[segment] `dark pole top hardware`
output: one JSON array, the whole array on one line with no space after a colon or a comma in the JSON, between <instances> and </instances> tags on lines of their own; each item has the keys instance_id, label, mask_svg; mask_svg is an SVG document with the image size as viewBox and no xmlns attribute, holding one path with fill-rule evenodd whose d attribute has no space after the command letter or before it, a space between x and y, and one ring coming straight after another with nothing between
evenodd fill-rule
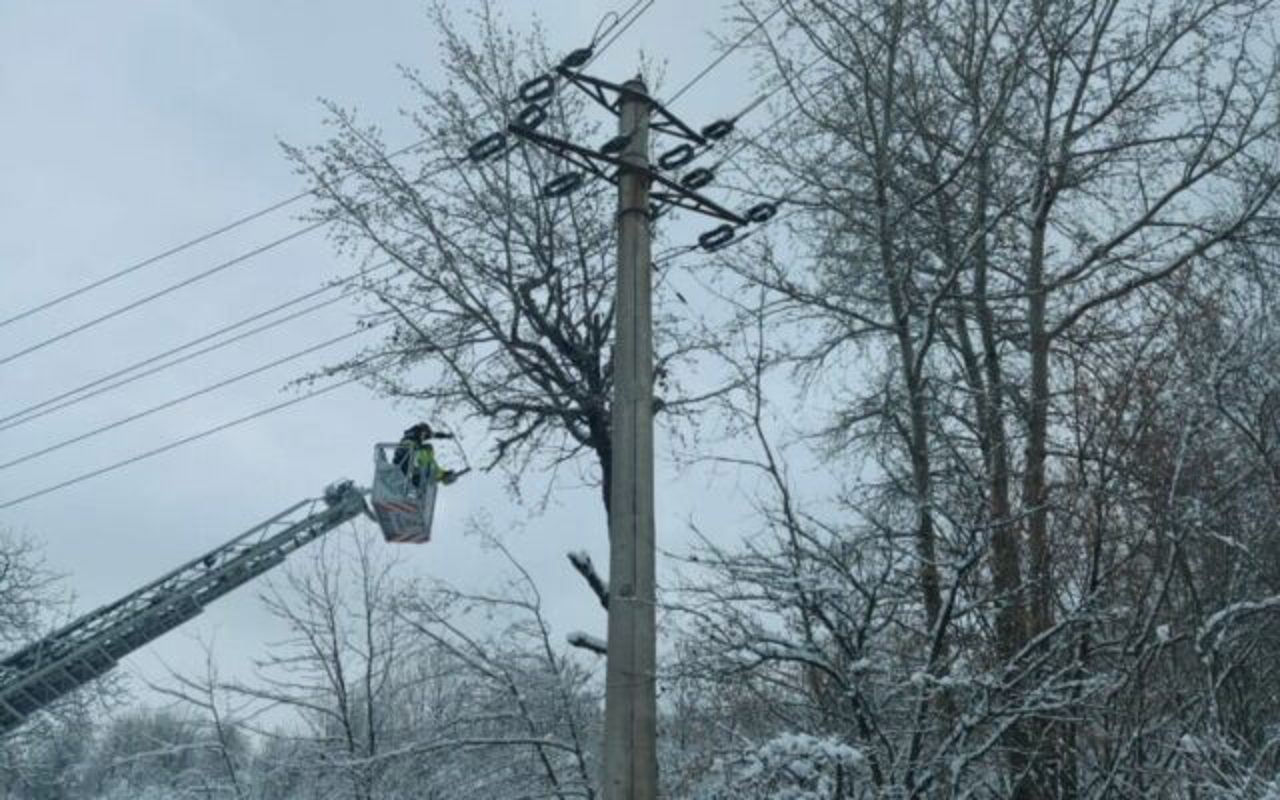
<instances>
[{"instance_id":1,"label":"dark pole top hardware","mask_svg":"<svg viewBox=\"0 0 1280 800\"><path fill-rule=\"evenodd\" d=\"M758 224L766 222L774 217L778 211L777 204L770 202L763 202L750 207L745 213L745 217L749 222Z\"/></svg>"},{"instance_id":2,"label":"dark pole top hardware","mask_svg":"<svg viewBox=\"0 0 1280 800\"><path fill-rule=\"evenodd\" d=\"M622 152L631 141L630 135L620 134L610 139L600 148L600 152L609 155L616 155Z\"/></svg>"},{"instance_id":3,"label":"dark pole top hardware","mask_svg":"<svg viewBox=\"0 0 1280 800\"><path fill-rule=\"evenodd\" d=\"M559 65L560 69L576 69L582 67L590 60L594 53L594 47L585 47L573 50L562 59Z\"/></svg>"},{"instance_id":4,"label":"dark pole top hardware","mask_svg":"<svg viewBox=\"0 0 1280 800\"><path fill-rule=\"evenodd\" d=\"M714 252L726 246L732 242L736 234L736 230L732 225L724 224L702 234L698 238L698 246L708 252Z\"/></svg>"},{"instance_id":5,"label":"dark pole top hardware","mask_svg":"<svg viewBox=\"0 0 1280 800\"><path fill-rule=\"evenodd\" d=\"M519 99L526 103L541 103L551 98L554 94L556 83L555 77L549 73L544 73L523 83L520 87L518 93Z\"/></svg>"},{"instance_id":6,"label":"dark pole top hardware","mask_svg":"<svg viewBox=\"0 0 1280 800\"><path fill-rule=\"evenodd\" d=\"M534 129L539 127L547 120L548 116L544 106L535 103L527 106L519 112L516 118L519 124L527 128Z\"/></svg>"},{"instance_id":7,"label":"dark pole top hardware","mask_svg":"<svg viewBox=\"0 0 1280 800\"><path fill-rule=\"evenodd\" d=\"M704 187L710 184L714 179L714 172L706 168L698 168L691 171L681 178L680 184L686 188L696 190Z\"/></svg>"},{"instance_id":8,"label":"dark pole top hardware","mask_svg":"<svg viewBox=\"0 0 1280 800\"><path fill-rule=\"evenodd\" d=\"M617 84L567 68L562 65L556 68L559 75L582 90L603 107L616 115L620 112L621 98L625 96L646 101L650 106L653 118L649 125L652 130L688 140L698 145L706 144L704 137L679 119L654 98L623 85Z\"/></svg>"},{"instance_id":9,"label":"dark pole top hardware","mask_svg":"<svg viewBox=\"0 0 1280 800\"><path fill-rule=\"evenodd\" d=\"M575 171L561 174L543 186L542 193L544 197L553 198L565 196L580 188L584 180L584 173Z\"/></svg>"},{"instance_id":10,"label":"dark pole top hardware","mask_svg":"<svg viewBox=\"0 0 1280 800\"><path fill-rule=\"evenodd\" d=\"M473 162L479 163L490 159L505 152L507 142L505 133L500 132L494 132L474 142L468 149L468 158Z\"/></svg>"},{"instance_id":11,"label":"dark pole top hardware","mask_svg":"<svg viewBox=\"0 0 1280 800\"><path fill-rule=\"evenodd\" d=\"M634 171L636 167L625 162L613 155L590 149L565 140L550 136L513 122L507 128L512 135L550 151L583 170L613 183L617 183L617 175L623 171ZM738 225L743 225L747 222L744 218L716 203L693 189L689 188L649 167L645 172L656 187L650 194L652 199L675 205Z\"/></svg>"},{"instance_id":12,"label":"dark pole top hardware","mask_svg":"<svg viewBox=\"0 0 1280 800\"><path fill-rule=\"evenodd\" d=\"M683 143L660 155L657 162L661 168L667 170L674 170L689 163L697 156L697 152L691 144Z\"/></svg>"},{"instance_id":13,"label":"dark pole top hardware","mask_svg":"<svg viewBox=\"0 0 1280 800\"><path fill-rule=\"evenodd\" d=\"M728 136L735 128L735 124L733 120L717 120L703 127L700 132L704 138L713 141L718 141Z\"/></svg>"}]
</instances>

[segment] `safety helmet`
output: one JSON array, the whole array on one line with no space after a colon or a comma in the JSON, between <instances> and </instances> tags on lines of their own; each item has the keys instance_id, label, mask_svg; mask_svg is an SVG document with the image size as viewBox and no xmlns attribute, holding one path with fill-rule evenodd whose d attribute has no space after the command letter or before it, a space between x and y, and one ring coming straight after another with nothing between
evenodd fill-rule
<instances>
[{"instance_id":1,"label":"safety helmet","mask_svg":"<svg viewBox=\"0 0 1280 800\"><path fill-rule=\"evenodd\" d=\"M425 440L433 437L433 432L430 426L426 423L419 423L405 430L404 437L419 440Z\"/></svg>"}]
</instances>

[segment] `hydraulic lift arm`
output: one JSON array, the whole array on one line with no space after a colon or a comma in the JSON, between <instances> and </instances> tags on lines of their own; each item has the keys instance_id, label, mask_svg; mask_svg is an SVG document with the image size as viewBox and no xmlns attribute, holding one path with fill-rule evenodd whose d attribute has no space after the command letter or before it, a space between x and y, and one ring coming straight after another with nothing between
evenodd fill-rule
<instances>
[{"instance_id":1,"label":"hydraulic lift arm","mask_svg":"<svg viewBox=\"0 0 1280 800\"><path fill-rule=\"evenodd\" d=\"M328 486L322 499L305 500L117 601L85 615L66 626L0 660L0 737L18 727L33 713L111 670L121 658L199 614L207 604L283 562L288 554L367 511L362 492L348 481Z\"/></svg>"}]
</instances>

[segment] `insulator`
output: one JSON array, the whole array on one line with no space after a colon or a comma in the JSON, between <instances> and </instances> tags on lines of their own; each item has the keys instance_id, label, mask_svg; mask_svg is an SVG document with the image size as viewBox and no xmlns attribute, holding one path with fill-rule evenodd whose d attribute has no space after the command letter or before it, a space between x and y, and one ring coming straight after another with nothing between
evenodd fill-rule
<instances>
[{"instance_id":1,"label":"insulator","mask_svg":"<svg viewBox=\"0 0 1280 800\"><path fill-rule=\"evenodd\" d=\"M544 73L521 84L518 94L521 100L528 104L539 103L551 98L555 89L555 77L548 73Z\"/></svg>"},{"instance_id":2,"label":"insulator","mask_svg":"<svg viewBox=\"0 0 1280 800\"><path fill-rule=\"evenodd\" d=\"M681 144L661 155L658 160L660 167L667 170L675 169L685 165L691 161L696 157L696 153L691 144Z\"/></svg>"},{"instance_id":3,"label":"insulator","mask_svg":"<svg viewBox=\"0 0 1280 800\"><path fill-rule=\"evenodd\" d=\"M522 126L532 130L538 128L541 124L547 120L548 116L544 107L535 103L527 106L518 113L516 120Z\"/></svg>"},{"instance_id":4,"label":"insulator","mask_svg":"<svg viewBox=\"0 0 1280 800\"><path fill-rule=\"evenodd\" d=\"M749 208L744 215L747 220L753 223L762 223L766 222L774 217L778 210L777 205L771 202L763 202Z\"/></svg>"},{"instance_id":5,"label":"insulator","mask_svg":"<svg viewBox=\"0 0 1280 800\"><path fill-rule=\"evenodd\" d=\"M543 197L552 198L566 196L581 186L585 177L582 172L568 172L558 176L543 187L542 192Z\"/></svg>"},{"instance_id":6,"label":"insulator","mask_svg":"<svg viewBox=\"0 0 1280 800\"><path fill-rule=\"evenodd\" d=\"M562 69L576 69L586 64L590 59L594 52L592 47L584 47L572 51L563 58L559 65Z\"/></svg>"},{"instance_id":7,"label":"insulator","mask_svg":"<svg viewBox=\"0 0 1280 800\"><path fill-rule=\"evenodd\" d=\"M732 120L725 120L717 120L705 126L701 129L700 133L705 139L717 141L726 137L734 130L735 124Z\"/></svg>"},{"instance_id":8,"label":"insulator","mask_svg":"<svg viewBox=\"0 0 1280 800\"><path fill-rule=\"evenodd\" d=\"M735 236L736 230L732 225L724 224L700 235L698 239L698 245L707 252L713 252L726 246L732 242Z\"/></svg>"},{"instance_id":9,"label":"insulator","mask_svg":"<svg viewBox=\"0 0 1280 800\"><path fill-rule=\"evenodd\" d=\"M476 141L468 148L467 155L470 160L477 163L488 160L500 154L505 150L507 142L505 134L496 131Z\"/></svg>"},{"instance_id":10,"label":"insulator","mask_svg":"<svg viewBox=\"0 0 1280 800\"><path fill-rule=\"evenodd\" d=\"M686 188L694 190L704 187L711 183L714 179L715 175L711 170L704 168L699 168L690 172L681 178L680 184Z\"/></svg>"},{"instance_id":11,"label":"insulator","mask_svg":"<svg viewBox=\"0 0 1280 800\"><path fill-rule=\"evenodd\" d=\"M631 136L624 134L620 134L607 141L600 149L601 153L607 155L614 155L622 152L631 141Z\"/></svg>"}]
</instances>

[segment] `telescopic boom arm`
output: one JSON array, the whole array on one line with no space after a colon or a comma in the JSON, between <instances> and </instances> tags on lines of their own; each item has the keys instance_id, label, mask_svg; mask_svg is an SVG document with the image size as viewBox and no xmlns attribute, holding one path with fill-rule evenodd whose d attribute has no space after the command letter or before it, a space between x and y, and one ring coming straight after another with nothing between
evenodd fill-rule
<instances>
[{"instance_id":1,"label":"telescopic boom arm","mask_svg":"<svg viewBox=\"0 0 1280 800\"><path fill-rule=\"evenodd\" d=\"M83 616L68 625L0 660L0 737L20 726L30 715L113 669L120 659L199 614L206 605L283 562L288 554L367 511L362 492L349 481L329 485L322 498L302 501L208 553L184 565L115 602Z\"/></svg>"}]
</instances>

